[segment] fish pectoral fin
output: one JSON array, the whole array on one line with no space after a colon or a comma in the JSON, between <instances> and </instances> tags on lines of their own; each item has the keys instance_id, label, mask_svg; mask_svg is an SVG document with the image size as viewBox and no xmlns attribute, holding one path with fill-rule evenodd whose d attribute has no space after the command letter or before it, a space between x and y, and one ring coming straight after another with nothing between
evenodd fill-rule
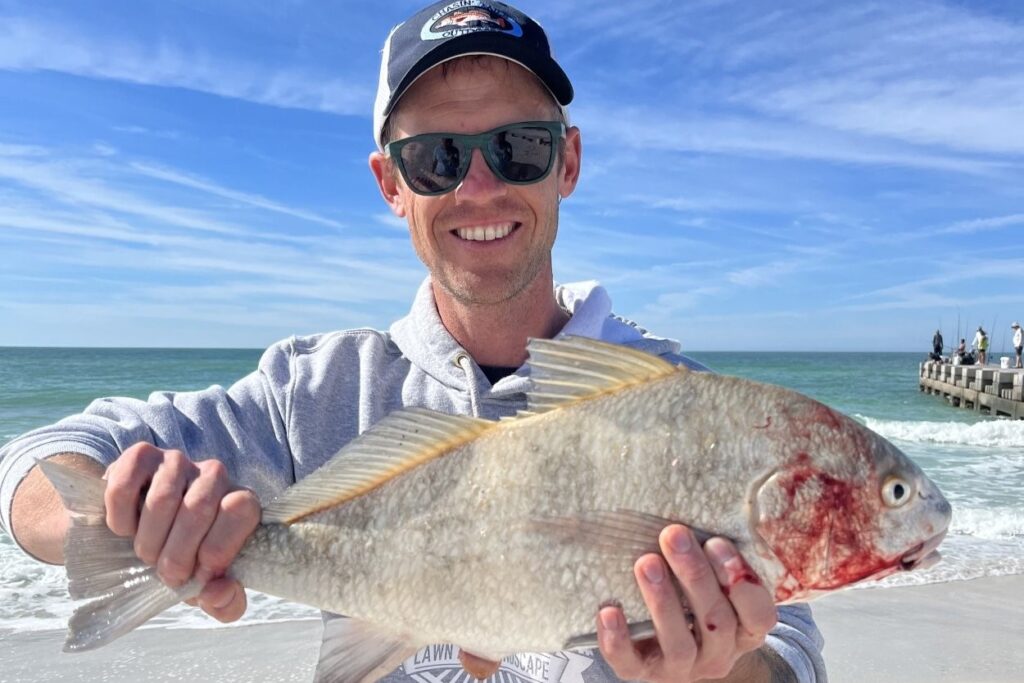
<instances>
[{"instance_id":1,"label":"fish pectoral fin","mask_svg":"<svg viewBox=\"0 0 1024 683\"><path fill-rule=\"evenodd\" d=\"M563 545L581 545L610 556L637 558L648 553L660 553L659 538L661 532L665 527L675 524L687 525L701 544L715 534L690 526L686 522L637 511L620 509L609 511L598 510L584 512L572 515L535 517L530 520L530 526L533 531L546 535L554 541Z\"/></svg>"},{"instance_id":2,"label":"fish pectoral fin","mask_svg":"<svg viewBox=\"0 0 1024 683\"><path fill-rule=\"evenodd\" d=\"M315 683L373 683L389 673L417 651L418 647L399 636L366 621L335 615L325 615L324 629L319 658L314 677Z\"/></svg>"},{"instance_id":3,"label":"fish pectoral fin","mask_svg":"<svg viewBox=\"0 0 1024 683\"><path fill-rule=\"evenodd\" d=\"M642 640L655 637L656 635L654 625L652 620L644 620L646 621L629 623L627 627L631 641ZM597 648L599 646L598 637L596 632L575 636L566 641L563 649L568 650Z\"/></svg>"},{"instance_id":4,"label":"fish pectoral fin","mask_svg":"<svg viewBox=\"0 0 1024 683\"><path fill-rule=\"evenodd\" d=\"M408 470L443 455L475 438L499 423L493 421L469 417L448 415L423 408L405 408L391 413L344 447L321 467L286 490L263 509L262 520L264 524L290 524L364 494Z\"/></svg>"},{"instance_id":5,"label":"fish pectoral fin","mask_svg":"<svg viewBox=\"0 0 1024 683\"><path fill-rule=\"evenodd\" d=\"M608 393L678 373L686 370L651 354L623 346L582 337L564 336L554 340L531 338L527 346L529 357L528 365L532 388L527 395L528 413L534 414L541 413L601 394Z\"/></svg>"}]
</instances>

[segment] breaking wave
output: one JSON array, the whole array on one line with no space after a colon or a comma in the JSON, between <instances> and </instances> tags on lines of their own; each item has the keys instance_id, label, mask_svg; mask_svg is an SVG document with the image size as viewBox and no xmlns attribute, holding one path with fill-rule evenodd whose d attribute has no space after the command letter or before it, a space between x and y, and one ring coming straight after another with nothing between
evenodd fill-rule
<instances>
[{"instance_id":1,"label":"breaking wave","mask_svg":"<svg viewBox=\"0 0 1024 683\"><path fill-rule=\"evenodd\" d=\"M857 415L855 416L870 429L887 438L906 442L952 444L970 446L1005 448L1024 448L1024 420L992 420L974 423L883 420Z\"/></svg>"},{"instance_id":2,"label":"breaking wave","mask_svg":"<svg viewBox=\"0 0 1024 683\"><path fill-rule=\"evenodd\" d=\"M1015 508L1004 508L982 509L961 507L954 505L954 512L949 533L956 534L969 535L977 538L994 540L1009 538L1019 538L1024 539L1024 510Z\"/></svg>"}]
</instances>

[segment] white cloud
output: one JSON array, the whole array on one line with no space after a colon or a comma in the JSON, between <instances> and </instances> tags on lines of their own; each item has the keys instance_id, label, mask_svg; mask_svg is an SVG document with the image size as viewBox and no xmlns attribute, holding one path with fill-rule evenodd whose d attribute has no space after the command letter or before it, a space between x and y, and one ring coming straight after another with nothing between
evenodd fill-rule
<instances>
[{"instance_id":1,"label":"white cloud","mask_svg":"<svg viewBox=\"0 0 1024 683\"><path fill-rule=\"evenodd\" d=\"M341 229L347 226L337 221L305 210L287 206L255 194L242 192L221 186L213 182L166 168L146 163L135 162L130 164L131 168L146 176L242 203L253 207L290 216L321 225Z\"/></svg>"},{"instance_id":2,"label":"white cloud","mask_svg":"<svg viewBox=\"0 0 1024 683\"><path fill-rule=\"evenodd\" d=\"M375 213L373 216L374 221L379 224L405 232L408 230L408 225L405 219L399 217L389 212Z\"/></svg>"},{"instance_id":3,"label":"white cloud","mask_svg":"<svg viewBox=\"0 0 1024 683\"><path fill-rule=\"evenodd\" d=\"M732 115L682 116L669 111L639 107L628 108L587 107L580 119L586 121L588 134L632 148L690 153L697 152L760 158L798 159L863 165L904 167L991 176L1014 168L1013 164L1005 160L930 151L881 140L875 140L849 133L784 121Z\"/></svg>"},{"instance_id":4,"label":"white cloud","mask_svg":"<svg viewBox=\"0 0 1024 683\"><path fill-rule=\"evenodd\" d=\"M799 22L793 14L780 16L768 29L749 36L749 40L729 44L718 34L715 49L743 75L719 89L726 100L758 111L835 130L973 153L1024 154L1024 50L1024 26L988 16L969 5L955 6L934 2L911 1L898 3L823 4L799 9Z\"/></svg>"},{"instance_id":5,"label":"white cloud","mask_svg":"<svg viewBox=\"0 0 1024 683\"><path fill-rule=\"evenodd\" d=\"M1024 214L1014 214L1006 216L976 219L957 222L940 231L945 234L965 234L988 230L994 230L1019 225L1024 225Z\"/></svg>"},{"instance_id":6,"label":"white cloud","mask_svg":"<svg viewBox=\"0 0 1024 683\"><path fill-rule=\"evenodd\" d=\"M761 287L778 285L781 278L798 271L806 269L812 262L795 260L782 260L732 271L726 274L726 280L732 284L744 287Z\"/></svg>"},{"instance_id":7,"label":"white cloud","mask_svg":"<svg viewBox=\"0 0 1024 683\"><path fill-rule=\"evenodd\" d=\"M372 94L363 82L354 82L323 73L317 73L286 67L272 67L230 59L198 49L185 48L166 40L150 44L132 42L119 37L82 34L73 28L26 18L8 16L0 18L0 69L19 71L48 70L86 77L108 79L155 86L177 87L280 107L314 110L349 115L365 115L372 103Z\"/></svg>"},{"instance_id":8,"label":"white cloud","mask_svg":"<svg viewBox=\"0 0 1024 683\"><path fill-rule=\"evenodd\" d=\"M82 161L34 161L29 162L0 157L0 177L12 183L36 190L63 204L105 210L154 220L179 227L206 232L240 236L248 233L244 228L211 218L197 211L164 205L121 190L114 189L97 178L101 174L98 168Z\"/></svg>"}]
</instances>

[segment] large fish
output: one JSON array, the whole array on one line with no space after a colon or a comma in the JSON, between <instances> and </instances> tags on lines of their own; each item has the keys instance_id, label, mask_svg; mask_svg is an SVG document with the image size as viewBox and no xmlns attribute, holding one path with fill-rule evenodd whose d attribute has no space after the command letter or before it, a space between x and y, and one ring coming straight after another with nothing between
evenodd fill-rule
<instances>
[{"instance_id":1,"label":"large fish","mask_svg":"<svg viewBox=\"0 0 1024 683\"><path fill-rule=\"evenodd\" d=\"M411 408L394 412L341 450L332 460L264 507L262 520L229 571L247 587L348 616L341 641L325 645L317 675L324 680L372 680L426 644L445 642L494 660L515 652L550 651L593 644L595 615L601 604L620 602L635 632L643 632L650 620L631 570L637 557L658 550L659 531L672 522L731 539L778 604L806 599L856 582L931 563L951 518L951 508L934 484L893 445L853 420L793 391L727 376L689 371L643 352L572 337L561 341L532 340L529 346L532 388L526 413L496 422ZM97 599L79 608L70 621L66 651L86 650L109 642L202 588L195 580L173 591L134 556L131 540L114 536L103 523L103 482L44 461L42 467L75 515L64 550L72 597Z\"/></svg>"}]
</instances>

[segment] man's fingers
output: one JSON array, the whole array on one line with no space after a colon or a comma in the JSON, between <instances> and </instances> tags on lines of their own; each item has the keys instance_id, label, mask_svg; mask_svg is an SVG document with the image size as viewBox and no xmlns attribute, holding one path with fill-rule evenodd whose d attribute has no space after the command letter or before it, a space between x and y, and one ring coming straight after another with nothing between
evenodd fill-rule
<instances>
[{"instance_id":1,"label":"man's fingers","mask_svg":"<svg viewBox=\"0 0 1024 683\"><path fill-rule=\"evenodd\" d=\"M122 454L106 471L105 478L107 482L104 496L107 525L115 534L126 537L134 536L137 530L140 504L144 493L162 460L163 454L158 448L146 443L138 443L125 450Z\"/></svg>"},{"instance_id":2,"label":"man's fingers","mask_svg":"<svg viewBox=\"0 0 1024 683\"><path fill-rule=\"evenodd\" d=\"M619 678L625 680L642 680L648 667L630 637L623 612L619 606L606 606L600 609L597 618L598 625L597 629L599 648L606 661Z\"/></svg>"},{"instance_id":3,"label":"man's fingers","mask_svg":"<svg viewBox=\"0 0 1024 683\"><path fill-rule=\"evenodd\" d=\"M229 489L230 483L224 464L214 460L208 460L197 464L198 475L191 481L178 509L156 565L160 578L170 586L175 587L185 583L193 574L200 544L211 528L219 512L221 500Z\"/></svg>"},{"instance_id":4,"label":"man's fingers","mask_svg":"<svg viewBox=\"0 0 1024 683\"><path fill-rule=\"evenodd\" d=\"M164 455L163 461L153 474L141 506L139 514L138 527L134 541L134 548L137 556L149 565L156 564L177 515L184 494L195 474L194 466L184 453L177 451L167 451Z\"/></svg>"},{"instance_id":5,"label":"man's fingers","mask_svg":"<svg viewBox=\"0 0 1024 683\"><path fill-rule=\"evenodd\" d=\"M259 524L261 516L261 507L254 493L245 488L227 493L220 501L216 518L198 547L196 576L201 580L218 577L223 574L234 560L247 539Z\"/></svg>"},{"instance_id":6,"label":"man's fingers","mask_svg":"<svg viewBox=\"0 0 1024 683\"><path fill-rule=\"evenodd\" d=\"M209 581L204 587L198 597L198 604L203 611L221 622L229 622L237 620L244 614L247 605L246 594L240 583L232 579L221 578Z\"/></svg>"},{"instance_id":7,"label":"man's fingers","mask_svg":"<svg viewBox=\"0 0 1024 683\"><path fill-rule=\"evenodd\" d=\"M717 578L723 589L728 595L738 621L736 633L737 648L743 651L748 651L761 647L767 634L777 621L777 612L772 596L732 545L723 539L716 538L708 541L705 548L712 561Z\"/></svg>"},{"instance_id":8,"label":"man's fingers","mask_svg":"<svg viewBox=\"0 0 1024 683\"><path fill-rule=\"evenodd\" d=\"M695 667L703 676L713 678L728 675L734 660L737 619L729 600L724 594L710 561L690 530L680 525L672 525L663 530L659 539L662 550L673 572L679 581L687 602L694 616L694 627L699 633L700 645Z\"/></svg>"},{"instance_id":9,"label":"man's fingers","mask_svg":"<svg viewBox=\"0 0 1024 683\"><path fill-rule=\"evenodd\" d=\"M698 652L698 645L690 629L686 611L672 575L662 558L652 553L639 558L634 566L634 573L646 605L651 615L665 667L671 670L688 670L693 664Z\"/></svg>"}]
</instances>

